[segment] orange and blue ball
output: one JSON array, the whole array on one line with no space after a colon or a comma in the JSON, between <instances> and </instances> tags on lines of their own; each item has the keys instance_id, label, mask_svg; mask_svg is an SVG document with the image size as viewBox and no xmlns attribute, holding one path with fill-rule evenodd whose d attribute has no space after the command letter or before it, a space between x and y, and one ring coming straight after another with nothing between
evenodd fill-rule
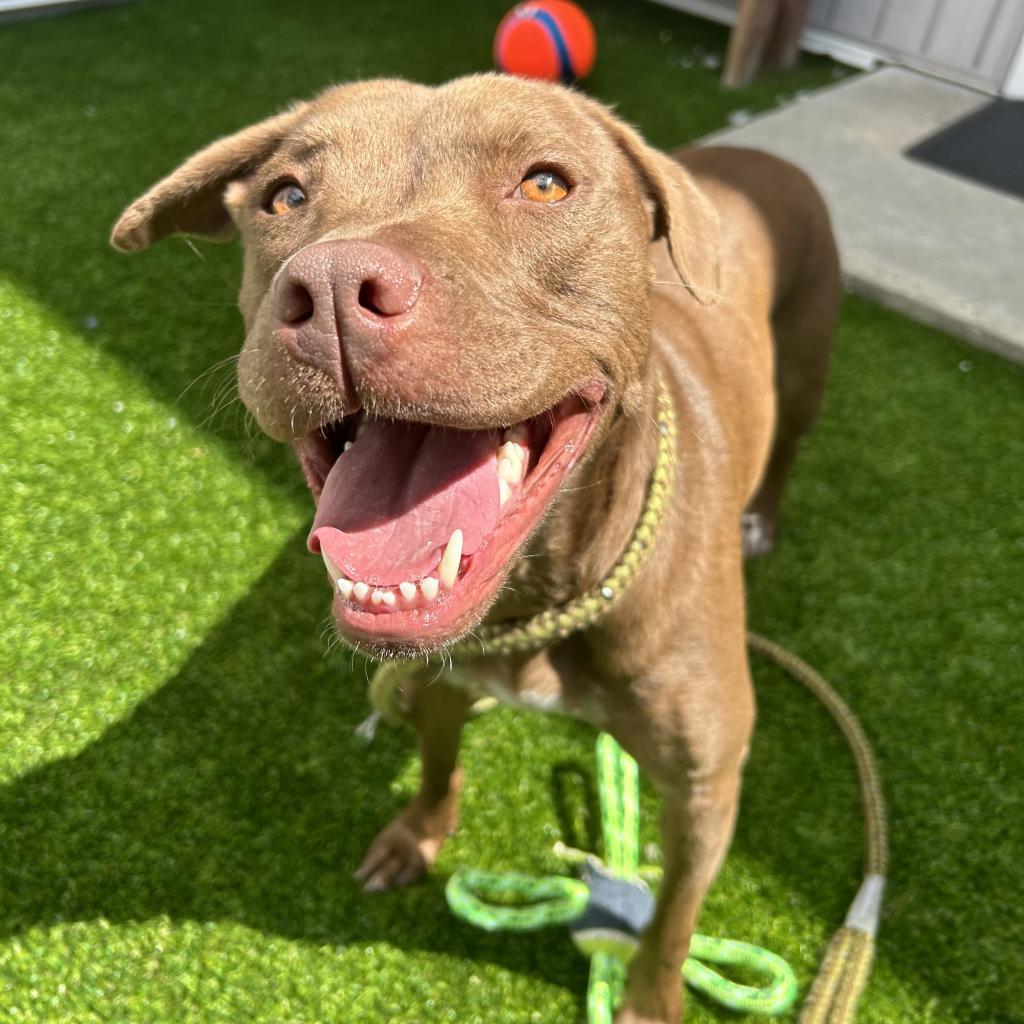
<instances>
[{"instance_id":1,"label":"orange and blue ball","mask_svg":"<svg viewBox=\"0 0 1024 1024\"><path fill-rule=\"evenodd\" d=\"M519 4L506 14L498 26L494 42L494 61L500 71L518 76L570 83L587 75L592 68L596 57L596 35L591 21L581 8L568 0L532 0Z\"/></svg>"}]
</instances>

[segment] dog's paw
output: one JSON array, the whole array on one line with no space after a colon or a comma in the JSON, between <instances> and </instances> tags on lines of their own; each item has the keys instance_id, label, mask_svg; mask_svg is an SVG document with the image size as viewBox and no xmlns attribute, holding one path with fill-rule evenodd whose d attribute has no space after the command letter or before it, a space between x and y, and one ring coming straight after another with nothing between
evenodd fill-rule
<instances>
[{"instance_id":1,"label":"dog's paw","mask_svg":"<svg viewBox=\"0 0 1024 1024\"><path fill-rule=\"evenodd\" d=\"M447 836L455 827L454 813L446 807L433 808L431 813L424 813L416 800L377 836L354 875L367 892L377 892L401 887L422 878L433 865Z\"/></svg>"},{"instance_id":2,"label":"dog's paw","mask_svg":"<svg viewBox=\"0 0 1024 1024\"><path fill-rule=\"evenodd\" d=\"M753 558L762 556L770 552L774 546L775 540L775 523L759 512L747 512L742 515L741 524L742 546L744 558Z\"/></svg>"},{"instance_id":3,"label":"dog's paw","mask_svg":"<svg viewBox=\"0 0 1024 1024\"><path fill-rule=\"evenodd\" d=\"M354 876L356 880L362 883L366 892L377 892L401 887L423 877L436 858L441 845L439 841L417 836L400 817L386 827L375 839Z\"/></svg>"}]
</instances>

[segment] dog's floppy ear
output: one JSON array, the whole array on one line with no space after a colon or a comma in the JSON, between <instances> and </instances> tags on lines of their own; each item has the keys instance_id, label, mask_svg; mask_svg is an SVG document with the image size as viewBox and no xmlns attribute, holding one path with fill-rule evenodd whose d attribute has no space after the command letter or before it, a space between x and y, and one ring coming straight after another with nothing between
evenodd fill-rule
<instances>
[{"instance_id":1,"label":"dog's floppy ear","mask_svg":"<svg viewBox=\"0 0 1024 1024\"><path fill-rule=\"evenodd\" d=\"M701 304L712 305L717 300L719 291L719 266L720 226L717 211L687 171L676 161L647 144L638 131L614 115L609 108L587 98L583 98L586 109L610 135L632 164L655 208L654 238L666 237L673 263L683 282Z\"/></svg>"},{"instance_id":2,"label":"dog's floppy ear","mask_svg":"<svg viewBox=\"0 0 1024 1024\"><path fill-rule=\"evenodd\" d=\"M305 110L307 104L299 104L284 112L212 143L191 157L169 176L160 181L125 209L112 230L111 243L114 247L125 252L139 251L169 235L177 233L197 236L213 240L227 240L234 235L233 225L223 203L223 194L228 182L239 177L269 158Z\"/></svg>"}]
</instances>

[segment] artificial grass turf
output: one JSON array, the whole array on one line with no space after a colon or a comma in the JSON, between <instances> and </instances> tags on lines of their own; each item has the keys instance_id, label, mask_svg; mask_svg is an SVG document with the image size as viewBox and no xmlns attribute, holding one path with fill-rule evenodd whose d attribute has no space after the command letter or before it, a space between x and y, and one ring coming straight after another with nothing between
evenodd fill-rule
<instances>
[{"instance_id":1,"label":"artificial grass turf","mask_svg":"<svg viewBox=\"0 0 1024 1024\"><path fill-rule=\"evenodd\" d=\"M415 785L411 738L385 730L367 753L350 738L365 709L363 666L323 647L327 596L319 563L303 554L310 500L288 455L246 432L228 399L231 363L181 393L193 378L237 350L236 249L170 243L132 261L105 250L105 235L120 207L194 148L332 80L387 73L432 81L487 67L489 39L504 3L331 6L259 3L134 5L0 28L0 115L5 143L0 172L0 375L0 512L4 541L0 685L0 1019L33 1022L243 1021L556 1022L581 1018L586 967L562 934L486 936L450 919L442 905L442 879L460 863L554 871L549 845L570 826L592 831L591 734L573 722L500 711L468 727L463 825L427 884L370 899L348 877L366 845ZM832 674L876 743L891 807L894 865L878 960L863 1021L993 1022L1021 1019L1020 671L1024 526L1024 376L1019 369L854 298L845 305L825 411L793 478L779 550L750 569L751 622ZM859 830L853 775L843 745L815 705L773 670L756 662L760 716L735 845L702 915L703 930L760 941L790 958L805 983L858 882ZM647 4L591 4L602 46L591 88L666 146L720 127L733 109L756 109L833 77L824 61L731 95L702 62L724 50L723 30ZM725 1020L730 1016L691 999L690 1021ZM654 840L656 808L645 794L645 840Z\"/></svg>"}]
</instances>

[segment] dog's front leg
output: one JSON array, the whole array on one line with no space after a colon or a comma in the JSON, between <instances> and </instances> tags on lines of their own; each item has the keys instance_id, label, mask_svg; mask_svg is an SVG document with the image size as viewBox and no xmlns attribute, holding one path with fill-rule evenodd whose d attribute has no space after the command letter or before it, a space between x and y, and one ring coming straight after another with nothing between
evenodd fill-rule
<instances>
[{"instance_id":1,"label":"dog's front leg","mask_svg":"<svg viewBox=\"0 0 1024 1024\"><path fill-rule=\"evenodd\" d=\"M663 794L662 835L665 857L664 876L654 917L629 968L626 998L615 1024L676 1024L681 1019L683 996L681 972L702 900L725 854L733 828L739 788L739 769L694 785L685 796Z\"/></svg>"},{"instance_id":2,"label":"dog's front leg","mask_svg":"<svg viewBox=\"0 0 1024 1024\"><path fill-rule=\"evenodd\" d=\"M640 948L629 966L624 1002L615 1024L678 1024L684 1003L681 971L703 898L728 849L736 817L742 766L753 721L752 701L741 684L735 692L739 700L711 701L705 706L665 709L660 701L641 709L637 720L625 723L617 737L656 785L662 798L662 833L664 872L654 917L641 938ZM687 735L691 724L703 735Z\"/></svg>"},{"instance_id":3,"label":"dog's front leg","mask_svg":"<svg viewBox=\"0 0 1024 1024\"><path fill-rule=\"evenodd\" d=\"M375 839L355 875L368 892L396 888L420 878L434 863L447 836L455 830L458 814L458 793L461 777L457 762L460 736L473 698L463 690L443 682L413 677L403 685L410 712L410 720L416 731L421 761L421 779L418 793L403 810Z\"/></svg>"}]
</instances>

